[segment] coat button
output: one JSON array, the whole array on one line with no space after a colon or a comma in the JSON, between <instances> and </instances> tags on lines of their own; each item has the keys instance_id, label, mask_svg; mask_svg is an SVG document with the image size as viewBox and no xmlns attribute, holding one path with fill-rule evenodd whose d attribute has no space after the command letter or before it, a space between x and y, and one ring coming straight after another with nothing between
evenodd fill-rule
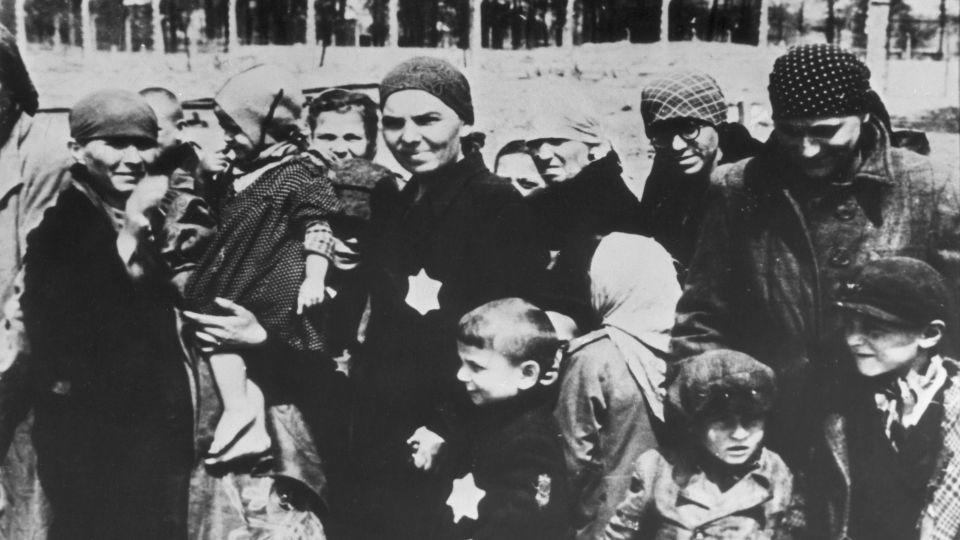
<instances>
[{"instance_id":1,"label":"coat button","mask_svg":"<svg viewBox=\"0 0 960 540\"><path fill-rule=\"evenodd\" d=\"M849 266L852 261L849 252L843 248L835 248L830 255L827 262L832 266L841 268Z\"/></svg>"},{"instance_id":2,"label":"coat button","mask_svg":"<svg viewBox=\"0 0 960 540\"><path fill-rule=\"evenodd\" d=\"M835 214L836 218L842 221L849 221L853 219L856 215L855 209L850 203L846 203L837 207Z\"/></svg>"}]
</instances>

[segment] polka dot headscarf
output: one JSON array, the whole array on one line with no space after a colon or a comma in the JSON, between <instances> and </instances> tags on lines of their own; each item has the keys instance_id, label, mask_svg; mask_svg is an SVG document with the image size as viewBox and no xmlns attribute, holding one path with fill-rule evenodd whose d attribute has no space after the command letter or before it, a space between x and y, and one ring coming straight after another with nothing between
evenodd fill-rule
<instances>
[{"instance_id":1,"label":"polka dot headscarf","mask_svg":"<svg viewBox=\"0 0 960 540\"><path fill-rule=\"evenodd\" d=\"M794 47L775 61L768 88L774 119L809 117L829 117L853 115L865 112L865 96L870 90L869 82L870 70L851 53L833 45L815 44Z\"/></svg>"}]
</instances>

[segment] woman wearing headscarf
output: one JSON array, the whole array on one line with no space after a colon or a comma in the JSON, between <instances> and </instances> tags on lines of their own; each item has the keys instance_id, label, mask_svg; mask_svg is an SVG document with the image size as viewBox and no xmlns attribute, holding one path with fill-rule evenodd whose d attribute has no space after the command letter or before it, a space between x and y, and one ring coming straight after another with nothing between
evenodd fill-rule
<instances>
[{"instance_id":1,"label":"woman wearing headscarf","mask_svg":"<svg viewBox=\"0 0 960 540\"><path fill-rule=\"evenodd\" d=\"M644 86L641 95L641 111L647 136L655 152L652 170L647 178L639 206L635 211L632 230L652 237L662 244L676 260L683 276L691 258L704 213L711 174L719 164L735 162L759 153L762 144L751 137L743 125L727 122L727 102L719 86L711 76L698 71L677 71L658 75Z\"/></svg>"},{"instance_id":2,"label":"woman wearing headscarf","mask_svg":"<svg viewBox=\"0 0 960 540\"><path fill-rule=\"evenodd\" d=\"M356 427L370 436L361 451L369 465L365 469L371 489L367 524L369 538L427 538L438 514L451 478L445 479L439 450L445 446L448 459L457 456L459 418L470 406L455 374L459 366L455 335L457 321L466 312L490 300L514 296L530 298L547 257L534 237L531 216L522 198L509 183L488 171L479 155L465 155L461 139L475 120L469 82L455 67L440 59L417 57L397 65L384 78L380 87L383 138L399 164L413 175L401 193L376 193L370 232L372 261L385 273L391 295L399 301L398 313L382 326L369 328L367 343L371 354L367 378L360 383L375 401L365 424Z\"/></svg>"},{"instance_id":3,"label":"woman wearing headscarf","mask_svg":"<svg viewBox=\"0 0 960 540\"><path fill-rule=\"evenodd\" d=\"M622 233L612 233L600 241L589 267L591 305L601 323L601 328L569 342L562 365L560 395L555 414L564 437L566 461L576 502L573 520L579 540L604 538L604 529L629 487L633 463L644 451L657 446L657 430L665 418L660 387L664 380L666 354L675 305L681 293L671 257L662 246L650 238Z\"/></svg>"}]
</instances>

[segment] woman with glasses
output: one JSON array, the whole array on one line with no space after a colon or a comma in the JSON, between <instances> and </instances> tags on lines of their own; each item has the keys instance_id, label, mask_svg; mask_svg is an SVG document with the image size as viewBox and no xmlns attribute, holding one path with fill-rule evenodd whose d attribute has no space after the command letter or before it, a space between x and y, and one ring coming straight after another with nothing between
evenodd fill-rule
<instances>
[{"instance_id":1,"label":"woman with glasses","mask_svg":"<svg viewBox=\"0 0 960 540\"><path fill-rule=\"evenodd\" d=\"M751 137L741 124L726 123L726 101L716 81L707 74L693 71L684 71L660 75L646 85L641 94L641 112L648 137L655 153L653 167L647 179L636 216L639 232L653 237L669 251L683 270L690 261L704 209L704 201L712 172L719 164L738 161L758 153L762 144Z\"/></svg>"}]
</instances>

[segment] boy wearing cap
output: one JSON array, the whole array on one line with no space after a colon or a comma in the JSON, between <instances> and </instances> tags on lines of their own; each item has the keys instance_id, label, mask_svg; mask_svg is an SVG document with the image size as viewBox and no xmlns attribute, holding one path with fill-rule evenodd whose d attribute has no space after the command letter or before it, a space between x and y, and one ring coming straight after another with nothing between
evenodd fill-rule
<instances>
[{"instance_id":1,"label":"boy wearing cap","mask_svg":"<svg viewBox=\"0 0 960 540\"><path fill-rule=\"evenodd\" d=\"M772 406L776 391L773 371L751 357L734 351L715 350L685 361L668 393L669 404L675 409L677 422L683 422L687 439L682 447L649 450L637 460L629 492L605 530L607 539L686 538L719 538L728 539L789 538L803 526L802 516L797 507L792 473L778 455L763 446L766 416Z\"/></svg>"},{"instance_id":2,"label":"boy wearing cap","mask_svg":"<svg viewBox=\"0 0 960 540\"><path fill-rule=\"evenodd\" d=\"M940 353L945 337L956 333L957 305L948 282L929 265L913 258L891 257L868 262L842 290L836 303L843 322L843 334L849 356L840 367L840 376L826 394L830 407L819 432L810 472L811 523L817 538L893 540L956 538L960 532L960 424L960 364Z\"/></svg>"},{"instance_id":3,"label":"boy wearing cap","mask_svg":"<svg viewBox=\"0 0 960 540\"><path fill-rule=\"evenodd\" d=\"M459 322L458 347L461 365L457 375L477 409L470 425L471 443L463 476L453 481L447 504L452 512L447 523L456 525L441 538L469 538L475 540L561 540L568 537L566 476L559 429L551 414L552 398L548 386L556 376L552 366L560 343L546 313L519 298L508 298L487 303L466 314Z\"/></svg>"}]
</instances>

